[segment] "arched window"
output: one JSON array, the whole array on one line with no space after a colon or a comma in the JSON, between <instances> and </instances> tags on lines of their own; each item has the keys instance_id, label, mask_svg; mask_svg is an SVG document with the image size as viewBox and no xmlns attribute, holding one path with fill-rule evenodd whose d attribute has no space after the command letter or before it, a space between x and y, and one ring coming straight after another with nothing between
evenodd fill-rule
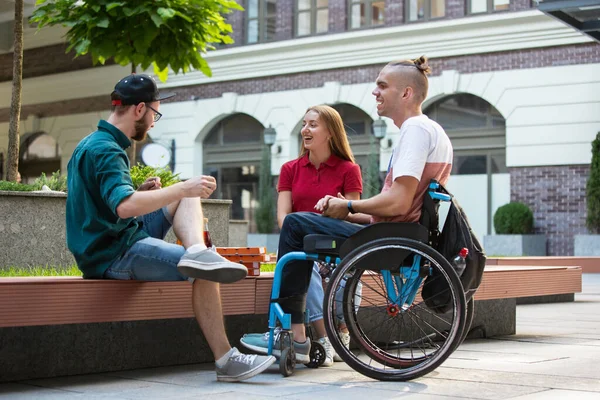
<instances>
[{"instance_id":1,"label":"arched window","mask_svg":"<svg viewBox=\"0 0 600 400\"><path fill-rule=\"evenodd\" d=\"M61 169L61 150L56 140L51 136L43 132L38 132L26 136L21 145L21 151L19 163L19 171L21 175L23 183L31 183L44 172L48 176Z\"/></svg>"},{"instance_id":2,"label":"arched window","mask_svg":"<svg viewBox=\"0 0 600 400\"><path fill-rule=\"evenodd\" d=\"M425 108L424 113L437 122L445 129L453 145L454 155L450 190L454 192L467 213L476 233L480 235L492 233L492 216L497 208L510 200L510 180L506 164L506 153L505 120L495 107L483 99L471 94L462 93L446 97Z\"/></svg>"},{"instance_id":3,"label":"arched window","mask_svg":"<svg viewBox=\"0 0 600 400\"><path fill-rule=\"evenodd\" d=\"M254 212L255 204L258 194L258 170L262 156L264 126L249 115L238 113L225 118L215 125L207 135L203 142L204 155L203 159L204 167L203 173L214 176L218 186L213 198L232 199L231 218L250 221L250 231L255 232Z\"/></svg>"},{"instance_id":4,"label":"arched window","mask_svg":"<svg viewBox=\"0 0 600 400\"><path fill-rule=\"evenodd\" d=\"M424 113L437 122L445 129L452 142L454 150L454 160L452 174L465 175L507 172L506 166L505 135L505 121L501 114L490 104L477 96L462 93L450 96L443 99L428 107Z\"/></svg>"}]
</instances>

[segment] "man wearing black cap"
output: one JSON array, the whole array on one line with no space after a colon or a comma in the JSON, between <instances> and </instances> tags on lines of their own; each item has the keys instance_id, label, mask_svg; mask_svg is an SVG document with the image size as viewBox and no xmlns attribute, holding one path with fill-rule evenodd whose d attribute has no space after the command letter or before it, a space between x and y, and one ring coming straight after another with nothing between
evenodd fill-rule
<instances>
[{"instance_id":1,"label":"man wearing black cap","mask_svg":"<svg viewBox=\"0 0 600 400\"><path fill-rule=\"evenodd\" d=\"M130 146L132 140L143 140L148 132L160 118L160 101L174 96L174 93L159 93L155 81L146 74L134 74L120 80L111 95L112 107L108 120L100 120L97 130L82 140L75 149L68 165L68 194L66 211L67 233L67 244L85 278L161 281L173 281L193 279L192 303L196 318L216 359L217 379L223 381L237 381L250 378L265 370L276 360L273 356L246 356L230 346L224 328L218 283L231 283L244 278L248 272L244 265L229 262L204 244L202 228L203 217L200 198L208 198L216 188L216 180L210 176L198 176L162 189L159 178L149 178L138 190L134 190L130 174L130 165L125 149ZM171 226L184 247L163 241Z\"/></svg>"}]
</instances>

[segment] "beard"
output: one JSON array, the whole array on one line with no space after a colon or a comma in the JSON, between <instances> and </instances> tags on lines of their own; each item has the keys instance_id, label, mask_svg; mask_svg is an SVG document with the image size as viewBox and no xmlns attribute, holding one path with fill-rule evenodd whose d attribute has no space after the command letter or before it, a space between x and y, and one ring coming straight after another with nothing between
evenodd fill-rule
<instances>
[{"instance_id":1,"label":"beard","mask_svg":"<svg viewBox=\"0 0 600 400\"><path fill-rule=\"evenodd\" d=\"M134 124L135 133L133 137L132 135L132 139L137 141L141 141L145 139L147 135L147 133L150 127L150 125L146 123L144 123L143 119L141 120L135 121L135 126Z\"/></svg>"}]
</instances>

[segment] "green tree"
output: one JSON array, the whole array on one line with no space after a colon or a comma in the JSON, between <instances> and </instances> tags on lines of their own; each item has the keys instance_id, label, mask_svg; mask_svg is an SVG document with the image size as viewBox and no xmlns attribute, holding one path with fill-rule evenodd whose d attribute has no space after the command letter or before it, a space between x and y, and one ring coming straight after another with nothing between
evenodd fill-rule
<instances>
[{"instance_id":1,"label":"green tree","mask_svg":"<svg viewBox=\"0 0 600 400\"><path fill-rule=\"evenodd\" d=\"M586 219L588 230L593 233L600 233L600 132L598 132L597 136L592 142L592 157L590 169L590 175L587 182L586 190L587 212L587 219Z\"/></svg>"},{"instance_id":2,"label":"green tree","mask_svg":"<svg viewBox=\"0 0 600 400\"><path fill-rule=\"evenodd\" d=\"M234 42L229 35L232 31L231 26L226 21L224 15L235 9L243 10L235 1L227 0L148 0L126 1L97 0L93 1L71 0L38 0L36 9L30 19L41 28L47 25L62 25L69 28L66 37L69 43L67 52L74 50L77 57L90 53L94 65L103 64L111 58L120 65L131 65L134 73L138 65L145 71L152 65L155 73L163 82L167 79L169 66L175 73L186 73L192 68L202 71L206 76L211 76L211 70L202 55L219 43L229 44Z\"/></svg>"},{"instance_id":3,"label":"green tree","mask_svg":"<svg viewBox=\"0 0 600 400\"><path fill-rule=\"evenodd\" d=\"M15 7L14 35L13 58L13 66L12 89L11 106L10 110L9 123L7 169L7 181L16 182L18 170L20 139L20 135L19 131L20 125L21 100L22 84L23 54L23 24L24 0L15 0Z\"/></svg>"},{"instance_id":4,"label":"green tree","mask_svg":"<svg viewBox=\"0 0 600 400\"><path fill-rule=\"evenodd\" d=\"M259 184L258 196L259 198L259 205L256 211L256 219L257 229L259 233L272 233L275 225L275 194L273 190L271 171L270 146L264 146L260 167Z\"/></svg>"},{"instance_id":5,"label":"green tree","mask_svg":"<svg viewBox=\"0 0 600 400\"><path fill-rule=\"evenodd\" d=\"M89 1L75 0L37 0L38 7L31 17L31 21L37 23L39 29L47 25L62 25L69 28L66 36L69 43L67 53L74 49L76 57L90 53L94 65L103 64L110 59L123 66L130 65L132 73L136 73L138 65L145 71L152 65L154 73L163 82L167 80L169 67L176 73L187 73L192 67L208 76L212 75L211 69L202 55L219 43L229 44L234 42L229 35L232 31L231 25L226 22L224 15L234 10L243 10L235 1L227 0L148 0L126 1L102 0ZM130 156L132 164L136 164L136 142L133 141Z\"/></svg>"},{"instance_id":6,"label":"green tree","mask_svg":"<svg viewBox=\"0 0 600 400\"><path fill-rule=\"evenodd\" d=\"M374 196L380 193L381 189L379 175L379 152L378 145L379 143L373 135L370 135L369 139L370 143L370 150L367 159L367 164L366 169L363 173L363 193L362 197L366 199Z\"/></svg>"}]
</instances>

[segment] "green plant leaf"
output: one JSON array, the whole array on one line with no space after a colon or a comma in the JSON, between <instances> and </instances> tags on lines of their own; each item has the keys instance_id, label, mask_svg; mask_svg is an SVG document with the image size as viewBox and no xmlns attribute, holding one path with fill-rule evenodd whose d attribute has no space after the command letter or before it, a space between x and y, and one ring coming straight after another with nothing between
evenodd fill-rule
<instances>
[{"instance_id":1,"label":"green plant leaf","mask_svg":"<svg viewBox=\"0 0 600 400\"><path fill-rule=\"evenodd\" d=\"M153 67L154 73L159 79L162 82L166 82L168 77L168 68L166 68L160 69L156 63L153 63Z\"/></svg>"},{"instance_id":2,"label":"green plant leaf","mask_svg":"<svg viewBox=\"0 0 600 400\"><path fill-rule=\"evenodd\" d=\"M109 26L109 19L107 17L102 19L97 22L96 26L103 28L108 28Z\"/></svg>"}]
</instances>

